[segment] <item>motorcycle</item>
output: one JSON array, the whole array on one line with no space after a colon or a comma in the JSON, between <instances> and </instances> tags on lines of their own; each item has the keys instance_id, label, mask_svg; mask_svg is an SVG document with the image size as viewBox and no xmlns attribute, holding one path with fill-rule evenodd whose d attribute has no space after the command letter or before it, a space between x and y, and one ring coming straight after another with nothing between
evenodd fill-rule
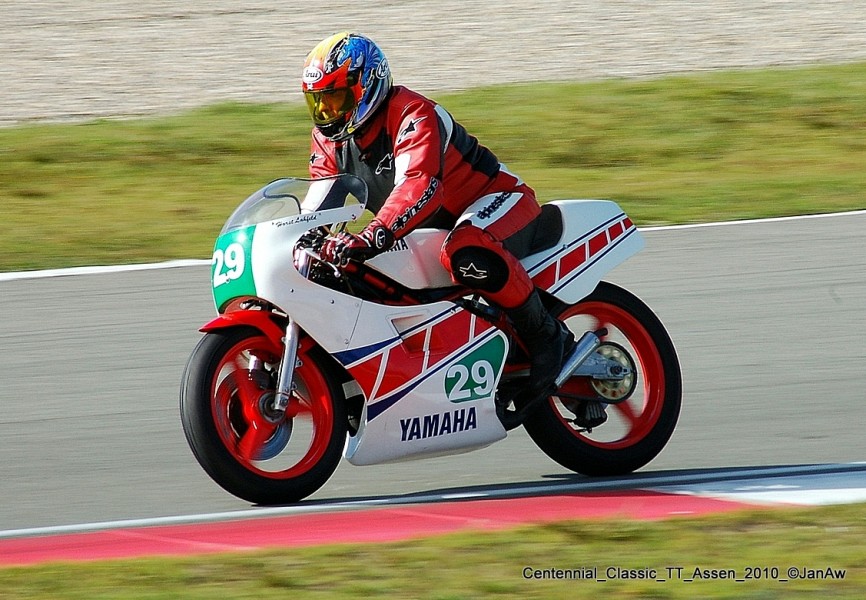
<instances>
[{"instance_id":1,"label":"motorcycle","mask_svg":"<svg viewBox=\"0 0 866 600\"><path fill-rule=\"evenodd\" d=\"M390 250L366 261L336 266L322 260L317 251L325 237L361 225L367 196L365 183L350 175L314 180L288 178L273 181L245 200L227 220L214 246L211 277L217 317L200 329L204 334L188 359L180 391L180 414L185 435L196 459L215 482L235 496L260 505L296 503L326 484L343 457L355 466L468 452L497 442L522 425L541 451L567 469L590 476L624 475L650 463L665 446L677 423L681 402L681 373L676 350L662 323L646 304L627 290L602 280L606 273L642 249L644 241L635 225L615 202L598 200L555 200L543 206L529 254L521 259L551 313L575 333L576 342L557 379L555 393L539 398L527 398L528 358L506 315L467 288L456 285L437 257L448 231L418 228L397 242Z\"/></svg>"}]
</instances>

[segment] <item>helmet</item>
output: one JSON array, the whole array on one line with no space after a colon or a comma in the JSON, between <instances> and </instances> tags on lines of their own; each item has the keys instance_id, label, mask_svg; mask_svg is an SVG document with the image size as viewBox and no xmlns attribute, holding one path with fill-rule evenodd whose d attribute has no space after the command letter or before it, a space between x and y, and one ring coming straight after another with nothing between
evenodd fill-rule
<instances>
[{"instance_id":1,"label":"helmet","mask_svg":"<svg viewBox=\"0 0 866 600\"><path fill-rule=\"evenodd\" d=\"M335 141L343 140L349 137L370 119L388 95L392 87L392 78L388 62L380 48L368 37L348 32L343 32L323 40L310 52L305 61L302 80L302 89L315 126L328 138Z\"/></svg>"}]
</instances>

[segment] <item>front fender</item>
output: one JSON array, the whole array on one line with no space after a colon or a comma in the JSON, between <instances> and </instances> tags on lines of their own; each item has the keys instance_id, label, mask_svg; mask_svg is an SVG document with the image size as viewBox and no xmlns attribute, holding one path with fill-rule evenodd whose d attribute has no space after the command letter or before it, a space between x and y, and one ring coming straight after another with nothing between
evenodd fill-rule
<instances>
[{"instance_id":1,"label":"front fender","mask_svg":"<svg viewBox=\"0 0 866 600\"><path fill-rule=\"evenodd\" d=\"M282 349L285 331L270 319L270 312L259 310L245 310L241 309L222 314L201 327L199 331L206 333L231 327L244 326L250 326L262 332L278 349Z\"/></svg>"}]
</instances>

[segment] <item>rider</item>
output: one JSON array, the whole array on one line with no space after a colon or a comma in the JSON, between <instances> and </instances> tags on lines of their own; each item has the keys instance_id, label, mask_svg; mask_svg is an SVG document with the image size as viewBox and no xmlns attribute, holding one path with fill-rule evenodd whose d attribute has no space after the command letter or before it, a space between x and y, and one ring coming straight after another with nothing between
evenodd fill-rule
<instances>
[{"instance_id":1,"label":"rider","mask_svg":"<svg viewBox=\"0 0 866 600\"><path fill-rule=\"evenodd\" d=\"M530 392L536 396L551 390L574 336L546 310L528 274L509 248L519 246L520 233L538 218L541 211L533 190L503 166L492 152L478 142L438 104L404 87L393 85L388 62L380 48L366 36L344 31L320 42L306 58L301 85L314 125L309 170L313 179L347 172L364 179L369 189L368 206L375 218L357 235L346 233L326 240L321 252L325 260L339 264L351 259L364 260L389 249L398 240L417 227L436 227L451 230L441 249L440 259L456 283L467 286L506 312L531 357Z\"/></svg>"}]
</instances>

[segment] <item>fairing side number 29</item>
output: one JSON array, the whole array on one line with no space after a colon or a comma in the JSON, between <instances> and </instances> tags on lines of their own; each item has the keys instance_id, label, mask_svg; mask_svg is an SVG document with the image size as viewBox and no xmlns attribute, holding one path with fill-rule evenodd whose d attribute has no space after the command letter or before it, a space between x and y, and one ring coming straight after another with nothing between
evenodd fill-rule
<instances>
[{"instance_id":1,"label":"fairing side number 29","mask_svg":"<svg viewBox=\"0 0 866 600\"><path fill-rule=\"evenodd\" d=\"M216 288L233 280L239 279L243 275L245 267L245 251L243 246L239 243L231 243L224 250L218 249L214 252L212 261L214 265L213 274L213 287Z\"/></svg>"}]
</instances>

